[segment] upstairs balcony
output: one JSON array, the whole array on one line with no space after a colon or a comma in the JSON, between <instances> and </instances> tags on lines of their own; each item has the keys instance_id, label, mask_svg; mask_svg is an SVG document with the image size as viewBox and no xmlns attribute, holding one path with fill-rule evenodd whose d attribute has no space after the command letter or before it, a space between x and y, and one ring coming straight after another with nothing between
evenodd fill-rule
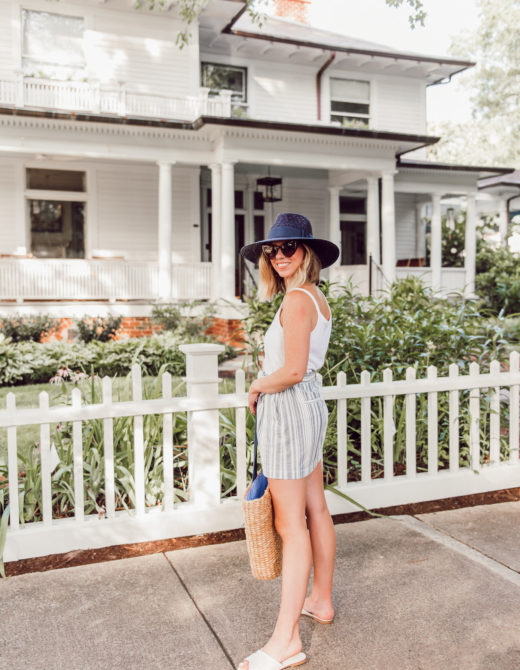
<instances>
[{"instance_id":1,"label":"upstairs balcony","mask_svg":"<svg viewBox=\"0 0 520 670\"><path fill-rule=\"evenodd\" d=\"M130 116L134 117L191 122L201 116L211 116L229 118L231 114L231 91L222 91L216 96L209 96L209 88L200 88L198 95L179 98L149 94L135 91L123 84L115 88L90 82L64 81L19 76L10 80L0 80L0 105L15 108L87 113L125 117Z\"/></svg>"}]
</instances>

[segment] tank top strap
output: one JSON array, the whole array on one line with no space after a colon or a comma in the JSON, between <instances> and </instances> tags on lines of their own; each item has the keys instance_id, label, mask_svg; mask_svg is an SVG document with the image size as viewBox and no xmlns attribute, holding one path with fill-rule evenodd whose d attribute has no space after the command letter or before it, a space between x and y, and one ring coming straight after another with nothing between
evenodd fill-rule
<instances>
[{"instance_id":1,"label":"tank top strap","mask_svg":"<svg viewBox=\"0 0 520 670\"><path fill-rule=\"evenodd\" d=\"M317 310L318 314L318 317L321 313L321 311L318 304L316 299L311 292L305 289L300 287L296 287L287 292L296 291L301 291L306 293L312 300Z\"/></svg>"}]
</instances>

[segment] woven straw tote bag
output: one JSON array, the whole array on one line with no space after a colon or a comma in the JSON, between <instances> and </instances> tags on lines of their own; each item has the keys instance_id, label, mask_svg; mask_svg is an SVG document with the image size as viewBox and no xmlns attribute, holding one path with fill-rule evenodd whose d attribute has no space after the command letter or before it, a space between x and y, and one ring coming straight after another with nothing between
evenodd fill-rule
<instances>
[{"instance_id":1,"label":"woven straw tote bag","mask_svg":"<svg viewBox=\"0 0 520 670\"><path fill-rule=\"evenodd\" d=\"M247 488L243 500L243 509L245 524L246 542L253 576L257 579L265 581L274 579L280 575L282 562L282 546L281 539L274 526L274 513L271 495L268 484L262 496L251 500L247 500L247 495L257 476L257 437L255 424L254 456L253 463L253 479Z\"/></svg>"}]
</instances>

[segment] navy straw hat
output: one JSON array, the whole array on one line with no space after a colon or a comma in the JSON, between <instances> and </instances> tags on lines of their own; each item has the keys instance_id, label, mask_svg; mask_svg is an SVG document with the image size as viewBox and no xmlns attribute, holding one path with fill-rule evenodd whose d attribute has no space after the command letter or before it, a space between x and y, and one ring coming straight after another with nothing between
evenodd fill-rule
<instances>
[{"instance_id":1,"label":"navy straw hat","mask_svg":"<svg viewBox=\"0 0 520 670\"><path fill-rule=\"evenodd\" d=\"M262 244L267 244L275 241L294 240L300 240L309 246L315 251L321 262L322 268L330 267L338 258L340 251L338 247L333 243L327 240L313 238L311 223L305 216L294 213L281 213L277 217L268 234L268 238L245 246L241 248L240 253L246 259L253 262L257 261L262 252Z\"/></svg>"}]
</instances>

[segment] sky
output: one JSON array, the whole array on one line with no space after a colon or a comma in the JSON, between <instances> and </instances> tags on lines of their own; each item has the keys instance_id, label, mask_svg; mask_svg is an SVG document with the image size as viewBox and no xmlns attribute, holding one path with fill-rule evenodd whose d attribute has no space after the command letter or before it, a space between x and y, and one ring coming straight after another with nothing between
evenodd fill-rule
<instances>
[{"instance_id":1,"label":"sky","mask_svg":"<svg viewBox=\"0 0 520 670\"><path fill-rule=\"evenodd\" d=\"M392 47L427 55L449 56L448 50L452 40L464 30L473 30L478 24L478 13L477 0L422 0L427 15L424 27L419 26L412 30L408 21L409 9L408 4L398 9L388 7L384 0L312 0L309 11L309 23L317 27L388 45ZM444 120L462 122L470 118L470 106L468 100L468 92L458 82L459 76L455 76L450 84L433 86L428 87L427 108L428 121L435 123Z\"/></svg>"}]
</instances>

